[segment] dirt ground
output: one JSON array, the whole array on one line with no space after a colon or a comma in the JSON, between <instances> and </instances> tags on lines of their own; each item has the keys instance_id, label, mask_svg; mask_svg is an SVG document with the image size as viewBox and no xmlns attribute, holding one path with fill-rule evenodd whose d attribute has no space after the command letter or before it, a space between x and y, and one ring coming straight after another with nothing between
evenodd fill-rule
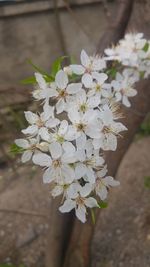
<instances>
[{"instance_id":1,"label":"dirt ground","mask_svg":"<svg viewBox=\"0 0 150 267\"><path fill-rule=\"evenodd\" d=\"M144 176L150 176L150 136L135 142L132 144L120 166L117 176L121 183L121 186L112 190L109 197L108 204L108 208L101 211L100 218L96 226L96 233L94 236L92 246L92 255L94 259L92 267L150 267L150 190L144 186ZM33 170L31 166L17 168L17 174L14 174L7 166L3 166L0 171L0 262L11 262L17 265L22 263L28 267L44 267L45 263L47 240L47 234L50 227L50 202L49 186L43 185L41 174L37 169Z\"/></svg>"}]
</instances>

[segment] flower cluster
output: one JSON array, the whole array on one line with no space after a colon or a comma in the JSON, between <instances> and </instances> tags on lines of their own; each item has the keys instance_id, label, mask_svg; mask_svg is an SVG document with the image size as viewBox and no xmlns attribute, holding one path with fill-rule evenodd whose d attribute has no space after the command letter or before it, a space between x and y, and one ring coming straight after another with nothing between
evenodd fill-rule
<instances>
[{"instance_id":1,"label":"flower cluster","mask_svg":"<svg viewBox=\"0 0 150 267\"><path fill-rule=\"evenodd\" d=\"M110 187L118 186L119 182L107 175L107 167L102 152L110 150L115 151L117 148L117 141L120 133L128 129L118 120L121 118L118 102L128 107L131 105L128 98L135 96L137 92L134 87L140 76L140 72L144 73L143 77L147 77L150 70L150 53L149 42L140 34L135 35L127 34L124 40L121 40L117 46L110 49L105 50L106 56L102 57L96 56L89 57L83 49L81 55L81 64L72 64L58 70L53 81L47 81L46 76L39 72L35 72L36 84L33 94L34 99L40 101L43 105L43 109L41 113L34 113L30 111L25 111L25 117L29 124L27 128L21 131L27 138L15 140L16 145L22 148L23 153L21 158L22 162L26 162L30 160L35 164L44 168L43 183L51 183L51 196L56 197L62 195L62 205L58 208L62 212L70 212L73 208L77 217L84 223L86 219L87 208L100 207L99 201L103 201L107 198L107 194ZM111 67L107 68L107 62L111 60Z\"/></svg>"}]
</instances>

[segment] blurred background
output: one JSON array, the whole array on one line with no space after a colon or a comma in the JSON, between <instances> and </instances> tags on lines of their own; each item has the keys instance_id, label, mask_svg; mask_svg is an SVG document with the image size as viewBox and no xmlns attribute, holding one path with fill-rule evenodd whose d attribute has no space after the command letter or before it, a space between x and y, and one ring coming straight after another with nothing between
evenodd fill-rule
<instances>
[{"instance_id":1,"label":"blurred background","mask_svg":"<svg viewBox=\"0 0 150 267\"><path fill-rule=\"evenodd\" d=\"M51 200L48 186L43 185L40 171L29 164L23 166L20 162L20 157L10 154L10 146L16 138L21 137L20 130L26 126L23 113L24 109L35 111L39 103L34 103L31 95L32 85L24 85L20 82L26 78L32 76L34 71L28 60L45 70L49 71L54 60L63 55L68 55L78 60L82 47L91 55L95 52L100 39L109 27L111 19L117 11L118 2L114 0L18 0L0 0L0 267L56 267L49 264L49 254L53 252L53 247L49 245L48 238L51 226L51 217L50 210ZM102 225L97 242L100 242L101 246L95 245L96 249L102 251L101 262L99 260L91 267L150 267L150 190L150 156L149 152L150 146L150 118L146 115L146 120L142 123L137 134L118 171L118 179L123 181L119 190L115 189L110 199L110 207L101 215ZM150 37L150 1L136 1L132 14L129 27L130 31L144 31ZM112 219L117 208L116 221ZM141 18L145 20L141 24Z\"/></svg>"}]
</instances>

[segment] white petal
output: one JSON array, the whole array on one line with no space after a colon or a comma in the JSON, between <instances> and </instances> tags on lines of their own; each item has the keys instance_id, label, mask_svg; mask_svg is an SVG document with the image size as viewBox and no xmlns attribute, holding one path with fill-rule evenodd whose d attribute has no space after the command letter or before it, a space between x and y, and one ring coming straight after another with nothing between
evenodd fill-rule
<instances>
[{"instance_id":1,"label":"white petal","mask_svg":"<svg viewBox=\"0 0 150 267\"><path fill-rule=\"evenodd\" d=\"M30 146L28 141L25 139L16 139L15 142L16 145L20 147L25 149L28 148L30 147L28 146Z\"/></svg>"},{"instance_id":2,"label":"white petal","mask_svg":"<svg viewBox=\"0 0 150 267\"><path fill-rule=\"evenodd\" d=\"M31 124L37 123L36 122L39 118L40 117L36 114L32 112L28 111L27 112L23 112L25 113L25 117L27 121Z\"/></svg>"},{"instance_id":3,"label":"white petal","mask_svg":"<svg viewBox=\"0 0 150 267\"><path fill-rule=\"evenodd\" d=\"M80 57L82 65L85 67L88 67L90 65L90 61L91 62L89 57L85 51L86 50L82 50L81 53Z\"/></svg>"},{"instance_id":4,"label":"white petal","mask_svg":"<svg viewBox=\"0 0 150 267\"><path fill-rule=\"evenodd\" d=\"M130 107L131 105L131 104L126 96L123 96L122 101L122 102L126 107Z\"/></svg>"},{"instance_id":5,"label":"white petal","mask_svg":"<svg viewBox=\"0 0 150 267\"><path fill-rule=\"evenodd\" d=\"M72 154L75 153L75 149L74 145L70 142L67 142L67 141L63 143L62 146L65 152Z\"/></svg>"},{"instance_id":6,"label":"white petal","mask_svg":"<svg viewBox=\"0 0 150 267\"><path fill-rule=\"evenodd\" d=\"M97 207L98 207L98 204L95 198L91 197L87 198L85 201L85 205L90 208Z\"/></svg>"},{"instance_id":7,"label":"white petal","mask_svg":"<svg viewBox=\"0 0 150 267\"><path fill-rule=\"evenodd\" d=\"M62 113L65 109L65 103L63 99L61 99L56 103L56 107L57 113L58 114Z\"/></svg>"},{"instance_id":8,"label":"white petal","mask_svg":"<svg viewBox=\"0 0 150 267\"><path fill-rule=\"evenodd\" d=\"M47 128L45 127L43 127L39 129L39 134L43 140L48 141L50 140L50 135Z\"/></svg>"},{"instance_id":9,"label":"white petal","mask_svg":"<svg viewBox=\"0 0 150 267\"><path fill-rule=\"evenodd\" d=\"M38 127L35 125L30 125L32 126L28 126L26 129L22 130L22 133L32 135L34 135L38 133Z\"/></svg>"},{"instance_id":10,"label":"white petal","mask_svg":"<svg viewBox=\"0 0 150 267\"><path fill-rule=\"evenodd\" d=\"M95 96L91 97L88 99L88 106L91 108L99 107L97 106L99 105L101 100L100 99L99 97Z\"/></svg>"},{"instance_id":11,"label":"white petal","mask_svg":"<svg viewBox=\"0 0 150 267\"><path fill-rule=\"evenodd\" d=\"M52 162L51 157L44 153L38 153L34 155L32 159L34 164L44 167L50 167Z\"/></svg>"},{"instance_id":12,"label":"white petal","mask_svg":"<svg viewBox=\"0 0 150 267\"><path fill-rule=\"evenodd\" d=\"M68 83L68 77L66 73L62 70L59 70L56 75L55 80L56 84L59 89L65 89Z\"/></svg>"},{"instance_id":13,"label":"white petal","mask_svg":"<svg viewBox=\"0 0 150 267\"><path fill-rule=\"evenodd\" d=\"M49 168L44 172L43 177L43 183L51 183L55 178L54 174L54 170L51 168Z\"/></svg>"},{"instance_id":14,"label":"white petal","mask_svg":"<svg viewBox=\"0 0 150 267\"><path fill-rule=\"evenodd\" d=\"M42 75L43 74L37 73L35 73L36 80L38 84L41 89L45 89L47 86L45 80Z\"/></svg>"},{"instance_id":15,"label":"white petal","mask_svg":"<svg viewBox=\"0 0 150 267\"><path fill-rule=\"evenodd\" d=\"M84 164L80 163L79 162L75 169L75 177L77 180L81 178L85 175L86 171L86 166Z\"/></svg>"},{"instance_id":16,"label":"white petal","mask_svg":"<svg viewBox=\"0 0 150 267\"><path fill-rule=\"evenodd\" d=\"M104 73L93 72L92 75L93 78L97 80L100 85L101 85L105 82L103 81L106 81L108 77L108 75Z\"/></svg>"},{"instance_id":17,"label":"white petal","mask_svg":"<svg viewBox=\"0 0 150 267\"><path fill-rule=\"evenodd\" d=\"M98 196L102 199L100 200L105 200L107 198L107 194L108 194L107 190L105 186L101 186L100 190L96 192L98 194L96 195L100 195Z\"/></svg>"},{"instance_id":18,"label":"white petal","mask_svg":"<svg viewBox=\"0 0 150 267\"><path fill-rule=\"evenodd\" d=\"M66 199L64 203L60 208L59 206L59 211L63 213L68 212L69 212L73 209L75 208L75 201L71 200L72 199L67 199L67 201Z\"/></svg>"},{"instance_id":19,"label":"white petal","mask_svg":"<svg viewBox=\"0 0 150 267\"><path fill-rule=\"evenodd\" d=\"M76 145L78 150L81 150L85 147L86 143L86 135L83 133L81 133L80 138L79 136L76 140Z\"/></svg>"},{"instance_id":20,"label":"white petal","mask_svg":"<svg viewBox=\"0 0 150 267\"><path fill-rule=\"evenodd\" d=\"M49 145L49 149L51 153L52 158L54 159L58 159L62 154L62 149L61 145L57 142L54 142Z\"/></svg>"},{"instance_id":21,"label":"white petal","mask_svg":"<svg viewBox=\"0 0 150 267\"><path fill-rule=\"evenodd\" d=\"M60 122L60 120L56 118L50 118L45 124L45 126L49 128L53 128L57 126Z\"/></svg>"},{"instance_id":22,"label":"white petal","mask_svg":"<svg viewBox=\"0 0 150 267\"><path fill-rule=\"evenodd\" d=\"M85 73L82 77L82 82L86 88L90 88L92 85L93 80L91 75L87 73Z\"/></svg>"},{"instance_id":23,"label":"white petal","mask_svg":"<svg viewBox=\"0 0 150 267\"><path fill-rule=\"evenodd\" d=\"M132 97L136 95L137 95L137 91L136 90L131 88L131 89L127 91L127 95L128 97Z\"/></svg>"},{"instance_id":24,"label":"white petal","mask_svg":"<svg viewBox=\"0 0 150 267\"><path fill-rule=\"evenodd\" d=\"M87 179L88 177L88 182L89 182L93 184L95 183L95 174L93 170L91 169L93 168L88 167L86 171Z\"/></svg>"},{"instance_id":25,"label":"white petal","mask_svg":"<svg viewBox=\"0 0 150 267\"><path fill-rule=\"evenodd\" d=\"M72 72L78 75L82 75L85 71L85 68L81 65L70 65Z\"/></svg>"},{"instance_id":26,"label":"white petal","mask_svg":"<svg viewBox=\"0 0 150 267\"><path fill-rule=\"evenodd\" d=\"M22 154L21 160L23 164L24 163L30 160L32 156L33 152L28 150L26 151Z\"/></svg>"},{"instance_id":27,"label":"white petal","mask_svg":"<svg viewBox=\"0 0 150 267\"><path fill-rule=\"evenodd\" d=\"M75 174L74 169L73 169L69 166L65 165L63 166L62 167L62 174L66 184L68 184L72 183L75 178Z\"/></svg>"},{"instance_id":28,"label":"white petal","mask_svg":"<svg viewBox=\"0 0 150 267\"><path fill-rule=\"evenodd\" d=\"M73 84L69 84L66 90L68 94L74 94L78 93L81 89L82 87L82 83L71 83Z\"/></svg>"},{"instance_id":29,"label":"white petal","mask_svg":"<svg viewBox=\"0 0 150 267\"><path fill-rule=\"evenodd\" d=\"M87 196L91 193L92 189L92 184L88 183L87 183L82 187L80 187L80 193L82 197L86 197Z\"/></svg>"},{"instance_id":30,"label":"white petal","mask_svg":"<svg viewBox=\"0 0 150 267\"><path fill-rule=\"evenodd\" d=\"M114 179L113 177L109 176L107 177L106 177L103 179L102 180L106 185L114 187L120 185L120 182Z\"/></svg>"},{"instance_id":31,"label":"white petal","mask_svg":"<svg viewBox=\"0 0 150 267\"><path fill-rule=\"evenodd\" d=\"M63 192L63 187L59 185L58 185L56 186L55 186L51 193L53 197L55 197L61 195Z\"/></svg>"},{"instance_id":32,"label":"white petal","mask_svg":"<svg viewBox=\"0 0 150 267\"><path fill-rule=\"evenodd\" d=\"M65 134L68 128L68 122L65 120L63 120L60 124L58 132L58 134L63 135Z\"/></svg>"},{"instance_id":33,"label":"white petal","mask_svg":"<svg viewBox=\"0 0 150 267\"><path fill-rule=\"evenodd\" d=\"M73 183L68 187L67 192L67 197L74 199L78 197L79 193L78 195L80 185L76 183Z\"/></svg>"},{"instance_id":34,"label":"white petal","mask_svg":"<svg viewBox=\"0 0 150 267\"><path fill-rule=\"evenodd\" d=\"M83 206L80 205L80 207L79 205L75 212L78 219L83 223L87 222L86 221L86 210L85 206L81 205Z\"/></svg>"}]
</instances>

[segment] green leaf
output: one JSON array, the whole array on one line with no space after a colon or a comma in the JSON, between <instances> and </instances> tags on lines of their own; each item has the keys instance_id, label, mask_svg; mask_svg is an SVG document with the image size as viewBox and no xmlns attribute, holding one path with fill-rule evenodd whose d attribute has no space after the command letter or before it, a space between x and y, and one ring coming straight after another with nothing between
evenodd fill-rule
<instances>
[{"instance_id":1,"label":"green leaf","mask_svg":"<svg viewBox=\"0 0 150 267\"><path fill-rule=\"evenodd\" d=\"M21 84L27 85L30 84L36 84L37 82L35 77L33 76L31 77L29 77L25 79L21 80Z\"/></svg>"},{"instance_id":2,"label":"green leaf","mask_svg":"<svg viewBox=\"0 0 150 267\"><path fill-rule=\"evenodd\" d=\"M50 75L39 67L34 64L29 58L27 61L35 70L43 75L49 76Z\"/></svg>"},{"instance_id":3,"label":"green leaf","mask_svg":"<svg viewBox=\"0 0 150 267\"><path fill-rule=\"evenodd\" d=\"M117 69L113 67L112 68L107 70L107 72L106 72L108 76L110 76L114 79L115 79L117 71Z\"/></svg>"},{"instance_id":4,"label":"green leaf","mask_svg":"<svg viewBox=\"0 0 150 267\"><path fill-rule=\"evenodd\" d=\"M150 188L150 176L145 176L144 179L144 183L145 187Z\"/></svg>"},{"instance_id":5,"label":"green leaf","mask_svg":"<svg viewBox=\"0 0 150 267\"><path fill-rule=\"evenodd\" d=\"M101 201L98 203L100 209L101 208L107 208L108 207L108 203L103 201Z\"/></svg>"},{"instance_id":6,"label":"green leaf","mask_svg":"<svg viewBox=\"0 0 150 267\"><path fill-rule=\"evenodd\" d=\"M11 153L15 155L23 153L25 150L22 148L18 146L14 143L14 145L13 143L10 147L10 153Z\"/></svg>"},{"instance_id":7,"label":"green leaf","mask_svg":"<svg viewBox=\"0 0 150 267\"><path fill-rule=\"evenodd\" d=\"M93 225L95 225L96 220L95 216L94 209L90 209L92 221Z\"/></svg>"},{"instance_id":8,"label":"green leaf","mask_svg":"<svg viewBox=\"0 0 150 267\"><path fill-rule=\"evenodd\" d=\"M53 62L51 69L51 75L50 73L51 77L55 78L56 74L61 68L63 66L61 66L64 59L68 57L69 56L64 56L60 57Z\"/></svg>"},{"instance_id":9,"label":"green leaf","mask_svg":"<svg viewBox=\"0 0 150 267\"><path fill-rule=\"evenodd\" d=\"M150 44L147 42L146 42L143 48L143 51L146 52L148 51Z\"/></svg>"}]
</instances>

